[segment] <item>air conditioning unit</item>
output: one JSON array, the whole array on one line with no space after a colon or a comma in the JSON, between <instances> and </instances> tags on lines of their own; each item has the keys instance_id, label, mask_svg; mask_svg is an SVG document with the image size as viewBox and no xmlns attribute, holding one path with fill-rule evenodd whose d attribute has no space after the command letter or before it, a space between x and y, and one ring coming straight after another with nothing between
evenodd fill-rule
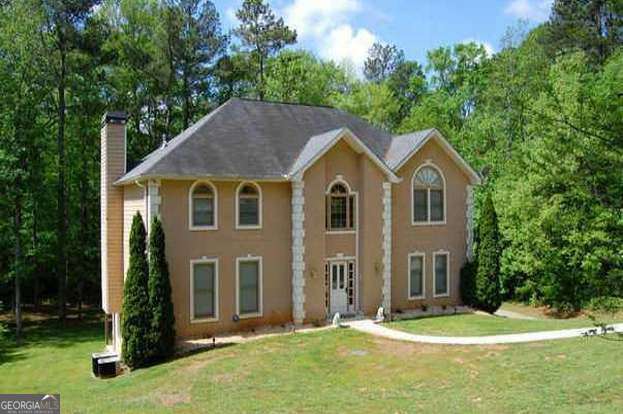
<instances>
[{"instance_id":1,"label":"air conditioning unit","mask_svg":"<svg viewBox=\"0 0 623 414\"><path fill-rule=\"evenodd\" d=\"M102 352L100 353L93 353L92 356L92 371L94 376L100 376L100 363L99 365L100 360L111 358L117 358L118 361L118 356L116 353L112 352Z\"/></svg>"},{"instance_id":2,"label":"air conditioning unit","mask_svg":"<svg viewBox=\"0 0 623 414\"><path fill-rule=\"evenodd\" d=\"M111 356L113 357L102 358L98 360L98 375L101 377L112 377L116 376L120 359L118 356Z\"/></svg>"}]
</instances>

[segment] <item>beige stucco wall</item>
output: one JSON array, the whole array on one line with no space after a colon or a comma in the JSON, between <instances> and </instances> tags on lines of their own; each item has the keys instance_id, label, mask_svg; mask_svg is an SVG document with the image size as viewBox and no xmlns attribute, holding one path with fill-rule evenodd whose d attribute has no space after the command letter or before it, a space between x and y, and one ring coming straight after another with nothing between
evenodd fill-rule
<instances>
[{"instance_id":1,"label":"beige stucco wall","mask_svg":"<svg viewBox=\"0 0 623 414\"><path fill-rule=\"evenodd\" d=\"M380 304L382 279L380 274L375 270L381 261L382 227L382 191L383 173L362 153L356 153L345 141L340 141L304 173L305 217L305 305L306 321L324 320L326 316L325 309L325 289L324 268L327 258L333 258L340 254L346 257L357 256L357 237L359 240L359 293L360 307L366 314L372 314ZM337 175L341 175L343 180L347 182L353 191L358 193L359 224L356 233L348 234L331 234L325 230L325 194L329 184L336 179Z\"/></svg>"},{"instance_id":2,"label":"beige stucco wall","mask_svg":"<svg viewBox=\"0 0 623 414\"><path fill-rule=\"evenodd\" d=\"M423 304L432 305L451 305L460 303L459 284L460 269L466 260L466 187L469 183L469 179L464 173L434 140L431 140L400 168L396 174L404 180L392 188L392 231L393 235L392 254L392 311L416 308ZM432 161L443 173L446 181L446 201L447 211L446 224L440 225L415 226L411 224L411 178L416 169L428 160ZM425 300L408 300L408 253L417 252L425 252ZM446 250L450 252L450 296L446 298L433 298L433 251Z\"/></svg>"},{"instance_id":3,"label":"beige stucco wall","mask_svg":"<svg viewBox=\"0 0 623 414\"><path fill-rule=\"evenodd\" d=\"M216 333L249 329L255 326L281 324L292 320L291 293L291 183L260 183L263 203L262 214L263 229L257 230L235 230L235 191L240 181L213 181L218 193L218 230L190 231L188 224L188 192L193 181L163 180L161 184L161 215L166 238L166 253L169 264L177 334L184 337L208 336ZM219 259L219 322L190 323L190 260L204 257ZM236 294L235 287L236 257L261 256L263 264L263 317L244 319L233 323L232 318L236 311Z\"/></svg>"},{"instance_id":4,"label":"beige stucco wall","mask_svg":"<svg viewBox=\"0 0 623 414\"><path fill-rule=\"evenodd\" d=\"M129 241L133 219L136 213L139 212L143 219L144 224L147 227L145 187L141 187L135 184L123 186L124 193L123 224L123 270L124 280L129 266Z\"/></svg>"}]
</instances>

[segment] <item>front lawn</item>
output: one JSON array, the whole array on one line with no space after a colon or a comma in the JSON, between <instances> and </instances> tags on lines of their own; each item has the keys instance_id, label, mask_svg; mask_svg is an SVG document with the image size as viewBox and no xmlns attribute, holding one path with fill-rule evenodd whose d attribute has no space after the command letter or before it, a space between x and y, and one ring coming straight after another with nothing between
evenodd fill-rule
<instances>
[{"instance_id":1,"label":"front lawn","mask_svg":"<svg viewBox=\"0 0 623 414\"><path fill-rule=\"evenodd\" d=\"M4 342L0 367L0 392L60 393L64 413L221 412L310 412L390 412L548 412L619 412L623 402L623 343L599 338L586 338L506 346L438 346L390 341L345 329L329 330L269 338L200 353L109 380L94 379L90 373L90 353L102 349L102 323L73 325L61 330L54 323L32 324L26 328L27 343L19 350Z\"/></svg>"},{"instance_id":2,"label":"front lawn","mask_svg":"<svg viewBox=\"0 0 623 414\"><path fill-rule=\"evenodd\" d=\"M568 319L560 320L556 319L538 320L524 320L477 314L460 314L458 315L435 316L391 322L384 325L390 328L425 335L456 336L478 336L519 333L590 327L595 325L588 319Z\"/></svg>"}]
</instances>

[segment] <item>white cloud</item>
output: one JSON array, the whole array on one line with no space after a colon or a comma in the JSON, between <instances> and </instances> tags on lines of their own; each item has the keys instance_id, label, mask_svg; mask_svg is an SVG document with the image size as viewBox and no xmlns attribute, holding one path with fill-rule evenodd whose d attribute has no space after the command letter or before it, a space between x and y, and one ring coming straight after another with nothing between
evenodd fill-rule
<instances>
[{"instance_id":1,"label":"white cloud","mask_svg":"<svg viewBox=\"0 0 623 414\"><path fill-rule=\"evenodd\" d=\"M377 39L375 35L365 28L360 28L355 31L350 25L345 24L331 30L323 41L324 44L320 53L324 57L340 63L346 60L352 62L358 71L362 70L363 64L367 57L369 49Z\"/></svg>"},{"instance_id":2,"label":"white cloud","mask_svg":"<svg viewBox=\"0 0 623 414\"><path fill-rule=\"evenodd\" d=\"M504 11L505 13L521 19L532 20L530 21L540 22L548 20L553 0L512 0L507 6Z\"/></svg>"},{"instance_id":3,"label":"white cloud","mask_svg":"<svg viewBox=\"0 0 623 414\"><path fill-rule=\"evenodd\" d=\"M310 42L318 52L321 57L333 60L339 63L346 62L351 64L355 67L358 74L362 73L363 64L367 56L368 50L378 38L369 29L362 27L354 28L350 21L356 14L361 12L363 8L360 0L295 0L283 9L283 13L286 23L296 29L300 40Z\"/></svg>"},{"instance_id":4,"label":"white cloud","mask_svg":"<svg viewBox=\"0 0 623 414\"><path fill-rule=\"evenodd\" d=\"M490 57L495 53L495 50L492 44L488 42L484 41L480 41L476 39L472 38L467 38L463 40L459 43L475 43L483 46L485 50L487 56Z\"/></svg>"}]
</instances>

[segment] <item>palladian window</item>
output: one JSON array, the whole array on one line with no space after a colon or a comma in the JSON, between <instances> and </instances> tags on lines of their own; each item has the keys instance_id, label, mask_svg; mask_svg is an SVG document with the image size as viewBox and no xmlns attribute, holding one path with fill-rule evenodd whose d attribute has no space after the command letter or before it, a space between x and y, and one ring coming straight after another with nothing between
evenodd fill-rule
<instances>
[{"instance_id":1,"label":"palladian window","mask_svg":"<svg viewBox=\"0 0 623 414\"><path fill-rule=\"evenodd\" d=\"M413 210L412 219L414 223L441 223L445 221L445 194L444 181L440 173L436 168L429 166L425 166L417 171L413 179Z\"/></svg>"}]
</instances>

